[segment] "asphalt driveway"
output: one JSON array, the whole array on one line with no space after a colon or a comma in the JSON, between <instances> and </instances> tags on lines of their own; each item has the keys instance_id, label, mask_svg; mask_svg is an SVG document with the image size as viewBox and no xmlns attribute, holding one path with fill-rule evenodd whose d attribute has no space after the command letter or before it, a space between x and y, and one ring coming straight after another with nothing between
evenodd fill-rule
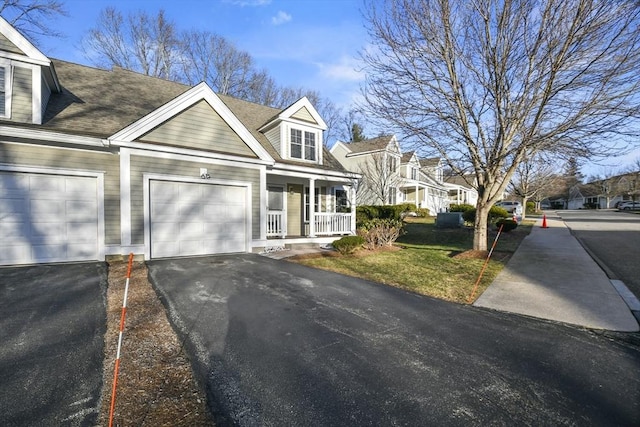
<instances>
[{"instance_id":1,"label":"asphalt driveway","mask_svg":"<svg viewBox=\"0 0 640 427\"><path fill-rule=\"evenodd\" d=\"M208 403L219 426L350 425L636 425L640 419L640 341L637 334L596 333L559 324L431 299L374 283L309 268L291 263L248 254L242 255L154 261L149 263L150 279L161 296L193 362L196 376L206 389Z\"/></svg>"},{"instance_id":2,"label":"asphalt driveway","mask_svg":"<svg viewBox=\"0 0 640 427\"><path fill-rule=\"evenodd\" d=\"M0 269L0 426L93 426L97 424L99 399L102 385L104 334L106 330L106 306L107 268L104 263L83 263L77 264L43 265Z\"/></svg>"}]
</instances>

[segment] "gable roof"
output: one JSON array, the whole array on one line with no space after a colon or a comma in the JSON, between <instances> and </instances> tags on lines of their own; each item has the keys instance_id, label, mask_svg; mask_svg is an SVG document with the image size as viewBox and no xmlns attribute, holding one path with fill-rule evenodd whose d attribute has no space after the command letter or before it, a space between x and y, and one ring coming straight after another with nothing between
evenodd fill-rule
<instances>
[{"instance_id":1,"label":"gable roof","mask_svg":"<svg viewBox=\"0 0 640 427\"><path fill-rule=\"evenodd\" d=\"M306 122L317 126L323 130L326 130L327 126L323 119L318 113L306 96L304 96L286 108L278 111L277 115L276 115L269 120L263 123L263 125L260 130L269 128L273 123L279 120L294 119Z\"/></svg>"},{"instance_id":2,"label":"gable roof","mask_svg":"<svg viewBox=\"0 0 640 427\"><path fill-rule=\"evenodd\" d=\"M463 187L470 188L474 187L468 183L470 182L474 182L475 178L473 175L466 175L465 177L458 175L445 175L444 180L445 183L456 185Z\"/></svg>"},{"instance_id":3,"label":"gable roof","mask_svg":"<svg viewBox=\"0 0 640 427\"><path fill-rule=\"evenodd\" d=\"M52 130L96 137L105 139L138 120L189 89L188 86L143 75L116 67L112 70L103 70L54 59L52 62L56 69L62 89L60 93L55 93L51 95L43 120L43 128Z\"/></svg>"},{"instance_id":4,"label":"gable roof","mask_svg":"<svg viewBox=\"0 0 640 427\"><path fill-rule=\"evenodd\" d=\"M54 92L59 90L59 82L55 71L50 59L37 49L32 43L7 21L0 16L0 34L2 36L4 44L12 45L7 51L3 52L3 56L9 59L15 59L24 62L42 66L43 74L45 79Z\"/></svg>"},{"instance_id":5,"label":"gable roof","mask_svg":"<svg viewBox=\"0 0 640 427\"><path fill-rule=\"evenodd\" d=\"M385 150L395 137L392 135L385 135L362 141L357 142L345 143L344 145L350 150L352 154L357 154L381 151Z\"/></svg>"},{"instance_id":6,"label":"gable roof","mask_svg":"<svg viewBox=\"0 0 640 427\"><path fill-rule=\"evenodd\" d=\"M420 166L423 167L434 167L439 166L441 162L441 158L437 157L433 157L435 158L424 158L419 160L420 162Z\"/></svg>"},{"instance_id":7,"label":"gable roof","mask_svg":"<svg viewBox=\"0 0 640 427\"><path fill-rule=\"evenodd\" d=\"M36 128L61 133L105 139L117 134L143 118L171 103L195 89L188 85L149 76L116 67L111 70L100 69L51 58L51 64L55 67L60 83L61 89L60 93L52 93L43 118L43 124ZM281 163L310 167L309 163L283 159L259 129L281 114L283 110L262 105L211 92L239 121L246 129L250 135L272 159ZM313 165L314 168L346 172L345 168L323 147L323 165ZM0 122L12 126L30 126L6 121Z\"/></svg>"},{"instance_id":8,"label":"gable roof","mask_svg":"<svg viewBox=\"0 0 640 427\"><path fill-rule=\"evenodd\" d=\"M416 157L415 151L410 151L402 154L401 163L407 163L411 162L414 157L415 155Z\"/></svg>"}]
</instances>

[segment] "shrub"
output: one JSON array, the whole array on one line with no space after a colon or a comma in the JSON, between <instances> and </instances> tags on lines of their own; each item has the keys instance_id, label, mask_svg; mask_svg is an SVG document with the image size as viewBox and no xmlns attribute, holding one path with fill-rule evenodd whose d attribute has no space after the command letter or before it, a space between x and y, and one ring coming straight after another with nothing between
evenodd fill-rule
<instances>
[{"instance_id":1,"label":"shrub","mask_svg":"<svg viewBox=\"0 0 640 427\"><path fill-rule=\"evenodd\" d=\"M449 207L449 211L452 212L463 212L471 211L471 210L475 211L475 207L473 205L467 204L451 204Z\"/></svg>"},{"instance_id":2,"label":"shrub","mask_svg":"<svg viewBox=\"0 0 640 427\"><path fill-rule=\"evenodd\" d=\"M360 205L356 207L356 222L359 223L379 217L378 206L368 205Z\"/></svg>"},{"instance_id":3,"label":"shrub","mask_svg":"<svg viewBox=\"0 0 640 427\"><path fill-rule=\"evenodd\" d=\"M362 247L365 242L364 237L357 235L350 236L345 236L340 239L333 242L332 245L339 253L343 254L350 254L354 252L361 247Z\"/></svg>"},{"instance_id":4,"label":"shrub","mask_svg":"<svg viewBox=\"0 0 640 427\"><path fill-rule=\"evenodd\" d=\"M491 222L496 219L503 218L510 218L511 216L504 208L497 206L492 206L489 213L489 221Z\"/></svg>"},{"instance_id":5,"label":"shrub","mask_svg":"<svg viewBox=\"0 0 640 427\"><path fill-rule=\"evenodd\" d=\"M496 225L499 229L501 225L503 227L502 230L504 232L509 232L513 230L518 226L517 222L511 219L507 218L500 218L496 223Z\"/></svg>"},{"instance_id":6,"label":"shrub","mask_svg":"<svg viewBox=\"0 0 640 427\"><path fill-rule=\"evenodd\" d=\"M535 213L535 202L529 201L526 205L526 212L527 214L531 214Z\"/></svg>"},{"instance_id":7,"label":"shrub","mask_svg":"<svg viewBox=\"0 0 640 427\"><path fill-rule=\"evenodd\" d=\"M489 212L488 217L488 222L492 222L500 218L509 218L510 214L503 208L498 206L492 206ZM473 224L475 221L476 214L476 210L477 209L473 208L469 210L460 210L460 212L463 212L463 218L465 222ZM469 205L458 205L461 206L471 206Z\"/></svg>"},{"instance_id":8,"label":"shrub","mask_svg":"<svg viewBox=\"0 0 640 427\"><path fill-rule=\"evenodd\" d=\"M411 203L404 203L406 204L392 205L367 205L357 206L356 211L356 223L361 224L374 219L385 219L400 220L405 212L415 212L417 209L415 204Z\"/></svg>"},{"instance_id":9,"label":"shrub","mask_svg":"<svg viewBox=\"0 0 640 427\"><path fill-rule=\"evenodd\" d=\"M361 223L357 230L358 235L364 239L364 247L371 250L384 246L390 246L396 241L398 237L404 233L402 220L393 219L385 219L377 218Z\"/></svg>"},{"instance_id":10,"label":"shrub","mask_svg":"<svg viewBox=\"0 0 640 427\"><path fill-rule=\"evenodd\" d=\"M418 217L429 217L430 215L429 209L425 208L420 208L416 210L416 212Z\"/></svg>"}]
</instances>

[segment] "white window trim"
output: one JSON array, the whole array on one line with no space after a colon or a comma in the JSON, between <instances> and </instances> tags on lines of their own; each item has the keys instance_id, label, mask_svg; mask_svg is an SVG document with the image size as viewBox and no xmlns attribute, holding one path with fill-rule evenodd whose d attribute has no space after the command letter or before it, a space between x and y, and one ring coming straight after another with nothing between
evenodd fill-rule
<instances>
[{"instance_id":1,"label":"white window trim","mask_svg":"<svg viewBox=\"0 0 640 427\"><path fill-rule=\"evenodd\" d=\"M294 125L289 125L284 127L285 128L283 141L285 141L286 147L286 158L291 160L298 161L310 164L322 164L322 150L321 148L323 143L322 138L322 132L317 129ZM291 133L294 129L302 132L301 158L293 157L291 151ZM315 140L315 160L311 160L305 159L305 132L308 133L314 134Z\"/></svg>"},{"instance_id":2,"label":"white window trim","mask_svg":"<svg viewBox=\"0 0 640 427\"><path fill-rule=\"evenodd\" d=\"M11 119L11 114L12 87L13 77L13 70L12 61L0 58L0 67L5 68L5 114L0 116L2 118Z\"/></svg>"}]
</instances>

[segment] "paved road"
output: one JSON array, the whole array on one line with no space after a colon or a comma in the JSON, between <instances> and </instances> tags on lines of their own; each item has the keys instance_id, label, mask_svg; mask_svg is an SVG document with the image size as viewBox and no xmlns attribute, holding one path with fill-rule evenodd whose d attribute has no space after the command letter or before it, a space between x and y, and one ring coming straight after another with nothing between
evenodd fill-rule
<instances>
[{"instance_id":1,"label":"paved road","mask_svg":"<svg viewBox=\"0 0 640 427\"><path fill-rule=\"evenodd\" d=\"M208 401L219 426L342 425L555 425L637 426L640 419L640 338L638 334L596 333L560 324L426 298L386 286L250 254L243 255L156 261L149 263L150 278L158 290L194 362L196 375L205 387Z\"/></svg>"},{"instance_id":2,"label":"paved road","mask_svg":"<svg viewBox=\"0 0 640 427\"><path fill-rule=\"evenodd\" d=\"M572 232L595 257L605 269L610 278L622 281L636 297L640 299L640 215L626 212L621 212L610 210L586 210L582 211L557 211Z\"/></svg>"},{"instance_id":3,"label":"paved road","mask_svg":"<svg viewBox=\"0 0 640 427\"><path fill-rule=\"evenodd\" d=\"M14 268L0 268L0 426L97 426L104 351L104 334L106 330L106 310L105 303L107 279L106 264L85 263L78 264L45 265Z\"/></svg>"}]
</instances>

